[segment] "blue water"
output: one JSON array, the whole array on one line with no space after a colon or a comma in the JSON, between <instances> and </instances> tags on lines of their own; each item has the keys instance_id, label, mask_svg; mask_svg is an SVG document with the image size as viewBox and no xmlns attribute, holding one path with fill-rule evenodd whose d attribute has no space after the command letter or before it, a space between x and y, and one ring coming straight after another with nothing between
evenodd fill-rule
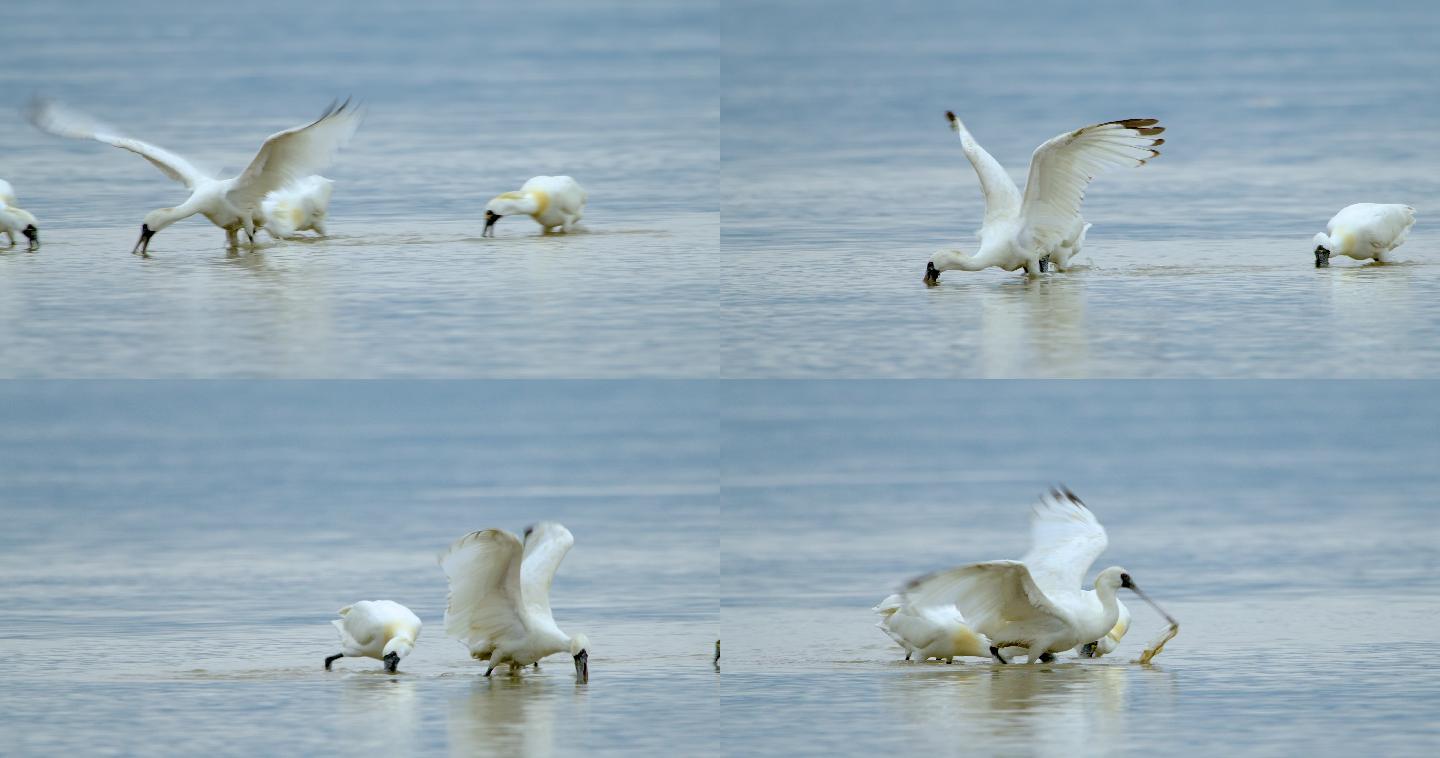
<instances>
[{"instance_id":1,"label":"blue water","mask_svg":"<svg viewBox=\"0 0 1440 758\"><path fill-rule=\"evenodd\" d=\"M1429 706L1440 693L1440 677L1424 662L1440 651L1433 637L1440 535L1434 519L1440 475L1428 462L1440 453L1433 385L1412 383L976 382L733 382L722 391L724 480L722 626L730 662L720 691L723 717L747 753L782 755L815 751L879 752L904 744L908 752L984 754L1427 754L1440 735ZM874 624L871 607L910 577L974 561L1021 557L1028 545L1028 505L1054 481L1073 487L1107 528L1110 546L1093 570L1119 564L1180 622L1180 633L1147 668L1130 663L1164 629L1164 621L1137 600L1131 603L1135 623L1118 651L1104 659L1029 668L958 659L954 665L912 663Z\"/></svg>"},{"instance_id":2,"label":"blue water","mask_svg":"<svg viewBox=\"0 0 1440 758\"><path fill-rule=\"evenodd\" d=\"M0 78L13 106L0 114L7 141L0 172L40 221L42 249L0 249L0 377L708 377L718 373L718 204L718 58L714 3L545 2L499 7L462 3L317 2L185 3L150 0L123 4L69 1L7 7L5 33L26 43L0 49ZM145 212L182 202L186 192L144 161L117 148L41 135L18 112L32 92L52 96L229 176L243 168L267 134L311 120L333 98L353 95L369 104L367 121L327 174L336 181L327 241L266 243L260 249L227 256L223 233L198 216L157 234L148 261L129 256ZM500 221L496 239L480 239L485 201L537 174L571 174L589 191L583 234L543 238L527 218Z\"/></svg>"},{"instance_id":3,"label":"blue water","mask_svg":"<svg viewBox=\"0 0 1440 758\"><path fill-rule=\"evenodd\" d=\"M644 383L312 383L308 384L172 383L97 384L0 382L0 573L5 589L6 622L0 652L10 663L0 702L0 754L278 754L359 752L542 755L582 752L718 754L717 687L711 656L718 627L714 394L698 386ZM540 518L564 522L577 541L555 578L551 599L558 625L591 638L591 680L580 686L563 655L524 676L483 678L483 668L442 629L447 584L435 558L451 541L476 528L501 527L517 532ZM334 610L357 600L379 597L408 604L425 623L416 651L391 678L372 660L343 661L326 673L321 660L335 651Z\"/></svg>"},{"instance_id":4,"label":"blue water","mask_svg":"<svg viewBox=\"0 0 1440 758\"><path fill-rule=\"evenodd\" d=\"M908 3L814 2L740 2L724 17L722 167L726 376L749 378L962 377L1433 377L1440 373L1440 292L1433 197L1440 191L1440 99L1433 71L1440 67L1440 18L1427 3L1261 2L1234 0L1183 4L1122 2ZM1091 184L1082 212L1092 224L1078 271L1031 281L999 270L946 273L934 290L921 285L926 262L940 248L974 250L984 204L977 180L942 115L952 108L1022 188L1031 151L1046 139L1085 125L1118 118L1155 116L1168 128L1163 154L1145 167L1107 172ZM1314 270L1311 239L1342 206L1361 201L1410 203L1420 218L1393 265L1372 268L1347 259L1324 272Z\"/></svg>"}]
</instances>

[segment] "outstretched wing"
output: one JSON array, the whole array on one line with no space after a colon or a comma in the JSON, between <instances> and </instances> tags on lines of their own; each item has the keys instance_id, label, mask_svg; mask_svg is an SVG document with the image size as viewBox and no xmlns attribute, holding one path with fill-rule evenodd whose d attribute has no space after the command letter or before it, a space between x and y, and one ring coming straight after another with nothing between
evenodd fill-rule
<instances>
[{"instance_id":1,"label":"outstretched wing","mask_svg":"<svg viewBox=\"0 0 1440 758\"><path fill-rule=\"evenodd\" d=\"M1043 616L1059 619L1067 618L1036 585L1025 565L1016 561L993 561L968 565L934 573L912 580L904 591L910 606L921 607L950 604L955 606L974 630L992 639L1004 641L1004 630L1009 624L1030 621Z\"/></svg>"},{"instance_id":2,"label":"outstretched wing","mask_svg":"<svg viewBox=\"0 0 1440 758\"><path fill-rule=\"evenodd\" d=\"M1086 188L1096 175L1110 167L1142 165L1160 153L1157 149L1165 140L1155 137L1164 131L1156 119L1127 119L1093 125L1057 136L1038 147L1033 154L1021 210L1030 237L1040 246L1047 249L1065 236L1079 212Z\"/></svg>"},{"instance_id":3,"label":"outstretched wing","mask_svg":"<svg viewBox=\"0 0 1440 758\"><path fill-rule=\"evenodd\" d=\"M133 152L148 160L170 178L193 190L199 183L212 178L184 158L150 143L124 136L117 131L90 116L47 99L35 99L27 110L30 122L41 130L54 135L76 139L89 139Z\"/></svg>"},{"instance_id":4,"label":"outstretched wing","mask_svg":"<svg viewBox=\"0 0 1440 758\"><path fill-rule=\"evenodd\" d=\"M521 585L523 601L528 611L536 616L553 620L549 599L550 590L555 573L574 543L574 537L567 528L555 522L540 522L528 528L525 533L524 554L521 572Z\"/></svg>"},{"instance_id":5,"label":"outstretched wing","mask_svg":"<svg viewBox=\"0 0 1440 758\"><path fill-rule=\"evenodd\" d=\"M984 221L986 225L996 220L1012 218L1021 212L1022 198L1020 191L1003 167L986 151L980 146L952 111L947 111L946 116L952 129L959 136L963 151L978 175L986 202Z\"/></svg>"},{"instance_id":6,"label":"outstretched wing","mask_svg":"<svg viewBox=\"0 0 1440 758\"><path fill-rule=\"evenodd\" d=\"M1057 596L1062 593L1073 593L1080 589L1091 566L1108 545L1108 538L1105 530L1092 513L1074 493L1064 487L1049 491L1031 510L1031 549L1021 560L1027 567L1034 582L1048 595Z\"/></svg>"},{"instance_id":7,"label":"outstretched wing","mask_svg":"<svg viewBox=\"0 0 1440 758\"><path fill-rule=\"evenodd\" d=\"M479 643L507 636L523 635L526 631L521 609L520 570L523 548L517 536L501 529L489 529L470 533L458 540L438 558L449 582L449 593L445 615L446 635L462 640L473 650Z\"/></svg>"},{"instance_id":8,"label":"outstretched wing","mask_svg":"<svg viewBox=\"0 0 1440 758\"><path fill-rule=\"evenodd\" d=\"M347 100L339 104L333 104L317 119L309 124L279 132L269 137L227 194L228 199L239 208L256 208L265 196L311 174L317 173L331 163L336 151L352 137L358 127L363 115L360 107Z\"/></svg>"}]
</instances>

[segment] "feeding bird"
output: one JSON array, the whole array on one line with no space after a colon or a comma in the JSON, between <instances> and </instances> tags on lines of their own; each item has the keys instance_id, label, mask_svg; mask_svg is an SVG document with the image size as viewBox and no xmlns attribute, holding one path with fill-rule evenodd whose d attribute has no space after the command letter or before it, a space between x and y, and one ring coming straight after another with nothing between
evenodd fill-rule
<instances>
[{"instance_id":1,"label":"feeding bird","mask_svg":"<svg viewBox=\"0 0 1440 758\"><path fill-rule=\"evenodd\" d=\"M1359 260L1373 259L1378 262L1384 262L1384 255L1404 243L1415 220L1414 207L1398 204L1357 203L1343 208L1327 223L1327 232L1315 234L1315 267L1320 268L1328 267L1331 254L1343 255Z\"/></svg>"},{"instance_id":2,"label":"feeding bird","mask_svg":"<svg viewBox=\"0 0 1440 758\"><path fill-rule=\"evenodd\" d=\"M33 214L16 206L16 197L12 187L7 181L0 179L0 231L6 235L10 246L15 244L15 235L18 231L29 241L28 249L33 250L39 247L38 223Z\"/></svg>"},{"instance_id":3,"label":"feeding bird","mask_svg":"<svg viewBox=\"0 0 1440 758\"><path fill-rule=\"evenodd\" d=\"M991 657L989 639L975 631L955 604L947 602L926 605L908 593L897 593L889 596L871 610L883 616L876 625L907 651L906 661L917 655L921 662L933 657L952 662L956 656ZM1021 561L1033 566L1044 566L1051 562L1071 560L1065 556L1073 535L1063 526L1070 521L1070 509L1056 500L1070 496L1052 491L1031 512L1031 548ZM1098 657L1114 650L1130 627L1130 612L1118 599L1119 617L1115 625L1104 637L1076 647L1076 653L1083 657ZM1000 651L1002 656L1011 656L1026 652L1018 647ZM1097 520L1094 525L1102 539L1106 537ZM1048 651L1041 660L1050 660ZM1055 528L1057 521L1063 528Z\"/></svg>"},{"instance_id":4,"label":"feeding bird","mask_svg":"<svg viewBox=\"0 0 1440 758\"><path fill-rule=\"evenodd\" d=\"M1035 508L1032 517L1032 549L1019 561L1005 560L976 563L926 575L910 581L904 592L908 602L918 607L954 605L967 625L988 640L990 655L1001 664L1010 662L1001 653L1006 648L1023 648L1032 664L1058 652L1086 645L1110 634L1121 619L1118 589L1130 589L1174 624L1174 620L1137 587L1127 570L1115 565L1097 574L1092 591L1080 589L1085 573L1109 543L1104 529L1078 497L1067 489L1051 491Z\"/></svg>"},{"instance_id":5,"label":"feeding bird","mask_svg":"<svg viewBox=\"0 0 1440 758\"><path fill-rule=\"evenodd\" d=\"M147 142L127 137L89 116L49 100L35 100L28 115L33 124L47 133L77 139L89 139L131 151L147 159L167 176L183 184L192 194L179 206L154 210L144 217L139 239L131 252L147 257L150 238L171 224L198 213L226 232L227 245L236 247L239 231L243 230L251 242L263 218L262 201L267 195L328 166L337 150L353 136L362 118L361 110L348 101L330 106L312 123L275 133L267 138L245 170L235 177L220 179L212 177L181 156Z\"/></svg>"},{"instance_id":6,"label":"feeding bird","mask_svg":"<svg viewBox=\"0 0 1440 758\"><path fill-rule=\"evenodd\" d=\"M298 232L312 230L322 237L326 235L325 220L333 188L333 181L322 176L312 175L298 180L281 189L269 193L262 202L263 228L275 239L290 239L298 236Z\"/></svg>"},{"instance_id":7,"label":"feeding bird","mask_svg":"<svg viewBox=\"0 0 1440 758\"><path fill-rule=\"evenodd\" d=\"M984 221L978 233L980 248L970 257L955 249L936 252L927 265L924 283L935 286L941 273L948 270L977 271L994 265L1010 272L1023 268L1030 274L1045 272L1048 262L1063 268L1079 249L1089 226L1079 215L1087 184L1101 171L1114 166L1140 166L1159 154L1157 148L1165 142L1156 136L1164 131L1156 119L1127 119L1097 124L1062 134L1040 145L1033 153L1024 196L998 162L976 142L960 120L950 111L946 116L962 143L962 149L977 173L986 200Z\"/></svg>"},{"instance_id":8,"label":"feeding bird","mask_svg":"<svg viewBox=\"0 0 1440 758\"><path fill-rule=\"evenodd\" d=\"M342 652L325 658L325 669L330 670L334 661L344 657L367 657L382 660L386 671L395 674L400 660L412 652L423 625L418 617L405 606L389 600L363 601L341 608L338 612L341 618L332 621L340 636Z\"/></svg>"},{"instance_id":9,"label":"feeding bird","mask_svg":"<svg viewBox=\"0 0 1440 758\"><path fill-rule=\"evenodd\" d=\"M527 181L518 191L503 193L490 200L486 207L485 222L482 236L494 236L494 225L502 217L508 215L528 215L542 227L542 233L547 233L558 226L564 232L571 232L581 218L587 198L587 192L570 176L536 176Z\"/></svg>"},{"instance_id":10,"label":"feeding bird","mask_svg":"<svg viewBox=\"0 0 1440 758\"><path fill-rule=\"evenodd\" d=\"M496 528L473 532L457 540L439 559L450 584L445 618L446 633L464 643L474 659L490 661L485 676L502 664L510 664L511 674L552 654L565 652L572 656L579 681L588 681L588 639L582 634L569 635L561 630L553 619L549 599L550 587L559 565L574 543L573 535L563 525L543 521L525 530L524 542L508 531Z\"/></svg>"}]
</instances>

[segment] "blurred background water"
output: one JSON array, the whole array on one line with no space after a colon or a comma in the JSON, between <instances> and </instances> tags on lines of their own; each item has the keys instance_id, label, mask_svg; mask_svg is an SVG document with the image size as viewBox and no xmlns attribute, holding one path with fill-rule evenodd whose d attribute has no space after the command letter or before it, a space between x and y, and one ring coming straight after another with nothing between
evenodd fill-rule
<instances>
[{"instance_id":1,"label":"blurred background water","mask_svg":"<svg viewBox=\"0 0 1440 758\"><path fill-rule=\"evenodd\" d=\"M1440 677L1429 663L1440 651L1434 632L1440 600L1440 530L1435 521L1440 480L1434 384L1347 382L907 382L733 382L723 386L722 627L728 661L720 694L726 734L737 754L877 753L1058 756L1136 754L1255 755L1340 754L1430 755L1440 738L1433 704L1440 695ZM1115 654L1081 663L1066 653L1054 666L998 666L975 658L916 665L875 626L870 608L912 576L974 561L1020 557L1028 547L1028 505L1053 481L1068 484L1109 530L1109 548L1089 574L1119 564L1180 622L1180 633L1148 667L1130 663L1165 627L1161 617L1129 596L1134 624Z\"/></svg>"},{"instance_id":2,"label":"blurred background water","mask_svg":"<svg viewBox=\"0 0 1440 758\"><path fill-rule=\"evenodd\" d=\"M1440 65L1440 18L1429 3L1235 0L1180 4L1136 1L976 3L909 0L877 6L852 0L800 0L779 4L741 0L724 15L722 169L726 375L740 377L1435 377L1440 371L1440 272L1433 198L1440 189L1440 92L1433 73ZM1163 155L1145 167L1108 172L1092 184L1082 212L1093 225L1076 272L1029 281L1007 271L949 272L929 291L921 283L926 261L939 248L974 250L984 204L977 180L942 114L952 108L1022 188L1033 148L1061 132L1117 117L1158 117L1168 129ZM1310 240L1337 210L1354 202L1408 203L1420 217L1395 266L1371 267L1349 259L1315 271Z\"/></svg>"},{"instance_id":3,"label":"blurred background water","mask_svg":"<svg viewBox=\"0 0 1440 758\"><path fill-rule=\"evenodd\" d=\"M0 382L0 578L7 610L0 652L9 664L0 700L0 754L389 754L394 755L719 754L717 673L710 662L719 622L715 394L704 385L656 383L50 383ZM545 661L540 672L490 678L442 628L447 585L435 558L453 540L474 529L499 526L517 532L540 518L562 521L577 538L553 585L552 603L559 626L591 638L591 680L578 686L568 657ZM358 599L404 602L426 623L416 650L391 677L372 659L343 660L326 673L322 658L336 651L335 610Z\"/></svg>"},{"instance_id":4,"label":"blurred background water","mask_svg":"<svg viewBox=\"0 0 1440 758\"><path fill-rule=\"evenodd\" d=\"M553 0L525 3L411 2L209 2L63 0L7 6L5 33L25 43L0 49L0 83L12 96L0 119L5 139L0 172L40 221L42 249L0 249L0 376L43 377L710 377L718 372L718 55L714 2L592 2ZM19 111L33 92L52 96L229 176L243 169L268 134L313 119L332 98L353 95L369 104L369 117L327 175L336 180L327 241L274 243L227 257L223 233L198 216L157 234L149 261L129 256L145 212L183 201L186 191L139 158L108 146L52 138L27 125ZM480 239L484 203L537 174L571 174L589 191L583 234L541 238L529 219L501 220L496 239Z\"/></svg>"}]
</instances>

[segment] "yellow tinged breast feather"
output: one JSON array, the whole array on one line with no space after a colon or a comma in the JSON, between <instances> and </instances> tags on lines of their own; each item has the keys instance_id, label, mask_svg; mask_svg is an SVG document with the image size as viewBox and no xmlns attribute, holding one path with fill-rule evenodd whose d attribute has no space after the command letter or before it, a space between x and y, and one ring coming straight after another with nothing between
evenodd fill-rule
<instances>
[{"instance_id":1,"label":"yellow tinged breast feather","mask_svg":"<svg viewBox=\"0 0 1440 758\"><path fill-rule=\"evenodd\" d=\"M550 200L547 192L540 190L532 190L531 193L536 198L537 204L537 209L534 215L537 216L544 214L548 207Z\"/></svg>"}]
</instances>

